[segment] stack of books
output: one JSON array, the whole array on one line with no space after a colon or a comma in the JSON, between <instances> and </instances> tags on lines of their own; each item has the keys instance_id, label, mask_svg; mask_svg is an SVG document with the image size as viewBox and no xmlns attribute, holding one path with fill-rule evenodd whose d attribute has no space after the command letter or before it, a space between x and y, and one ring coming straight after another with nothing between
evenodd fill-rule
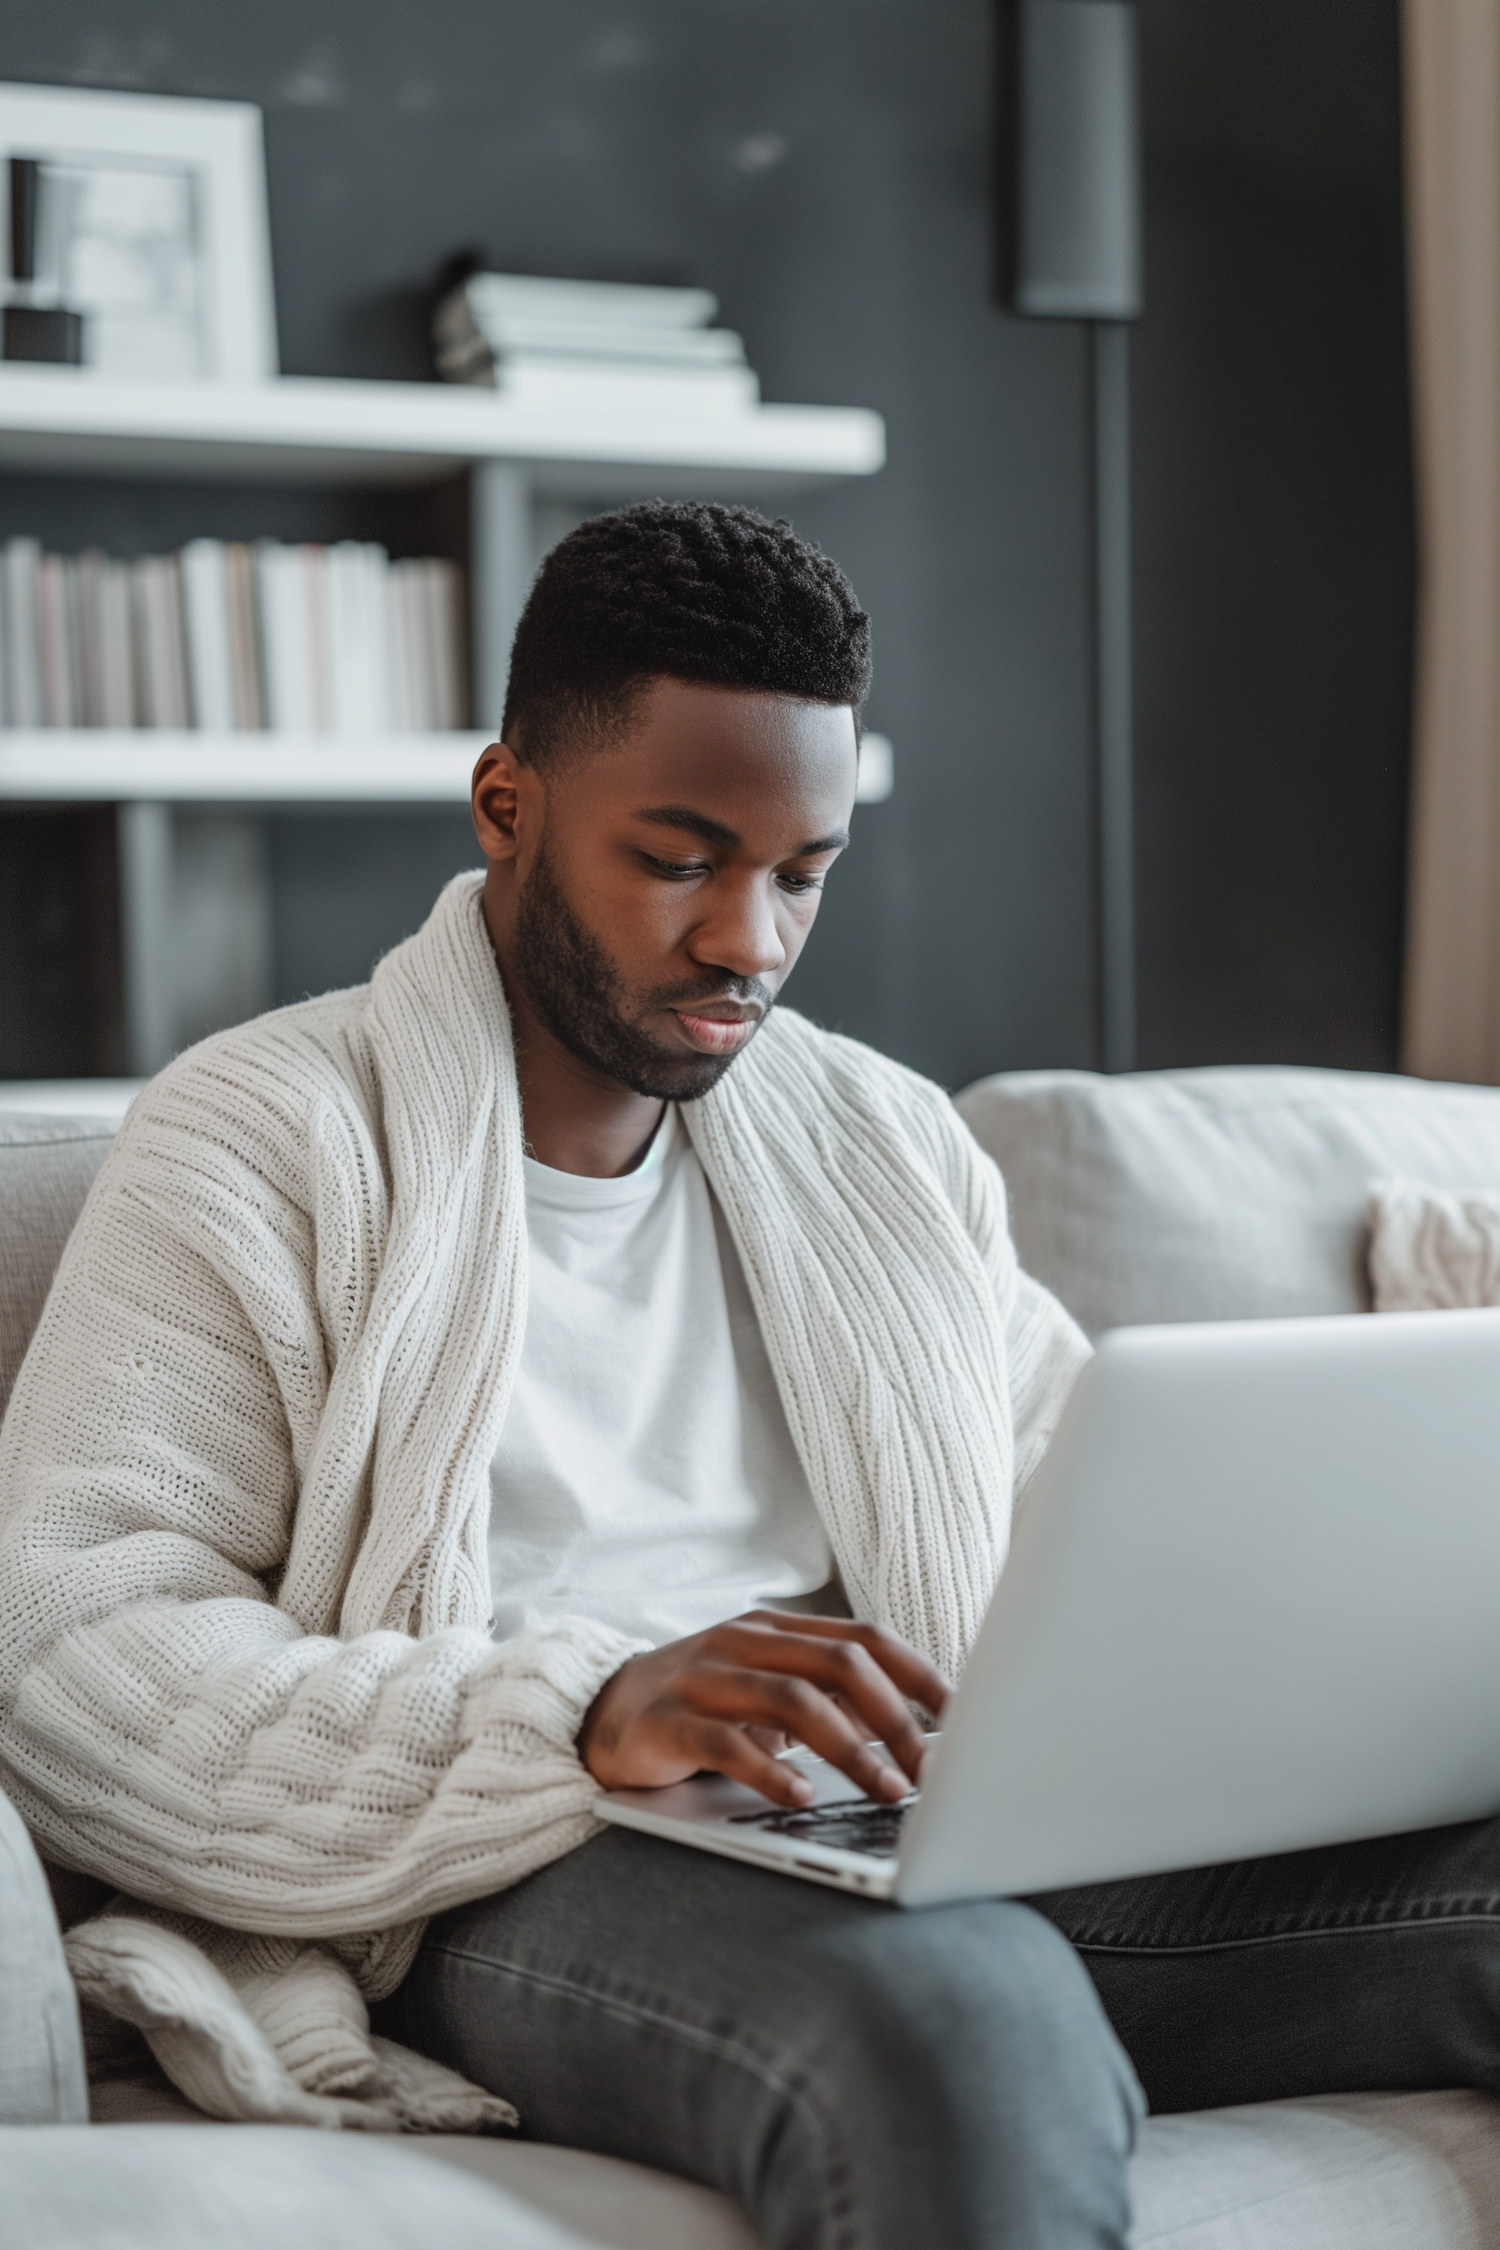
<instances>
[{"instance_id":1,"label":"stack of books","mask_svg":"<svg viewBox=\"0 0 1500 2250\"><path fill-rule=\"evenodd\" d=\"M436 308L433 336L437 371L446 380L496 387L515 400L553 410L569 408L720 416L756 404L760 390L738 334L711 326L718 306L707 290L475 273L447 294Z\"/></svg>"},{"instance_id":2,"label":"stack of books","mask_svg":"<svg viewBox=\"0 0 1500 2250\"><path fill-rule=\"evenodd\" d=\"M354 737L460 729L468 718L461 573L445 560L393 560L377 545L353 542L322 546L194 540L177 553L123 561L94 551L73 558L44 553L35 539L14 538L0 552L0 713L7 728L128 728L277 731Z\"/></svg>"}]
</instances>

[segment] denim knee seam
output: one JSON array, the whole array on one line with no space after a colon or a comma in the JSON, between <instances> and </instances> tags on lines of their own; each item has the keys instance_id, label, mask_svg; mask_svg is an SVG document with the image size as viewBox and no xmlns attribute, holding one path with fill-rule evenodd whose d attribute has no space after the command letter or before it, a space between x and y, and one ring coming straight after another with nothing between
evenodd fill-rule
<instances>
[{"instance_id":1,"label":"denim knee seam","mask_svg":"<svg viewBox=\"0 0 1500 2250\"><path fill-rule=\"evenodd\" d=\"M825 2155L817 2175L826 2183L824 2197L826 2228L822 2234L828 2250L860 2250L852 2228L856 2209L848 2185L848 2170L819 2104L807 2086L793 2083L768 2060L729 2034L685 2022L677 2015L579 1980L478 1954L461 1947L439 1943L431 1947L432 1952L498 1976L568 1995L590 2007L602 2008L622 2020L650 2028L698 2051L710 2053L750 2076L801 2116Z\"/></svg>"}]
</instances>

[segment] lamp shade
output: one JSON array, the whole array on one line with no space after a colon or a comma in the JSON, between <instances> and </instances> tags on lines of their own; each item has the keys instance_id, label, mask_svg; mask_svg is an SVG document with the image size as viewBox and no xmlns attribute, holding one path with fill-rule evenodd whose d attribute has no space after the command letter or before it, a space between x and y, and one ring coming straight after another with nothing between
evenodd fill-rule
<instances>
[{"instance_id":1,"label":"lamp shade","mask_svg":"<svg viewBox=\"0 0 1500 2250\"><path fill-rule=\"evenodd\" d=\"M1037 317L1129 320L1142 310L1137 11L1133 0L1000 0L998 12L998 101L996 162L999 227L999 284L1002 301L1014 312Z\"/></svg>"}]
</instances>

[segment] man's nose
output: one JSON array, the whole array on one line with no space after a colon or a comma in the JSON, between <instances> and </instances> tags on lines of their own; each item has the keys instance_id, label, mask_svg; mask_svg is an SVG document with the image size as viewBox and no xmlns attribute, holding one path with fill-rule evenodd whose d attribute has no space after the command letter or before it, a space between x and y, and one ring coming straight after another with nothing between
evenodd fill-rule
<instances>
[{"instance_id":1,"label":"man's nose","mask_svg":"<svg viewBox=\"0 0 1500 2250\"><path fill-rule=\"evenodd\" d=\"M688 950L701 965L724 969L734 976L747 979L774 973L785 965L786 951L767 884L751 879L719 891L712 911L694 932Z\"/></svg>"}]
</instances>

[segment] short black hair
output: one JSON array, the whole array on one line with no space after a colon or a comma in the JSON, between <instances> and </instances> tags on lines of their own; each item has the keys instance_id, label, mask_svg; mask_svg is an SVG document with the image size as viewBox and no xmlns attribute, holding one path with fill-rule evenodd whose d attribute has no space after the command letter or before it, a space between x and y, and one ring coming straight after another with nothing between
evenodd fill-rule
<instances>
[{"instance_id":1,"label":"short black hair","mask_svg":"<svg viewBox=\"0 0 1500 2250\"><path fill-rule=\"evenodd\" d=\"M815 544L797 535L788 521L736 505L655 500L591 518L558 544L541 567L516 630L502 731L527 764L544 764L591 733L616 733L629 717L637 689L659 676L853 707L857 729L870 680L870 623L842 569Z\"/></svg>"}]
</instances>

